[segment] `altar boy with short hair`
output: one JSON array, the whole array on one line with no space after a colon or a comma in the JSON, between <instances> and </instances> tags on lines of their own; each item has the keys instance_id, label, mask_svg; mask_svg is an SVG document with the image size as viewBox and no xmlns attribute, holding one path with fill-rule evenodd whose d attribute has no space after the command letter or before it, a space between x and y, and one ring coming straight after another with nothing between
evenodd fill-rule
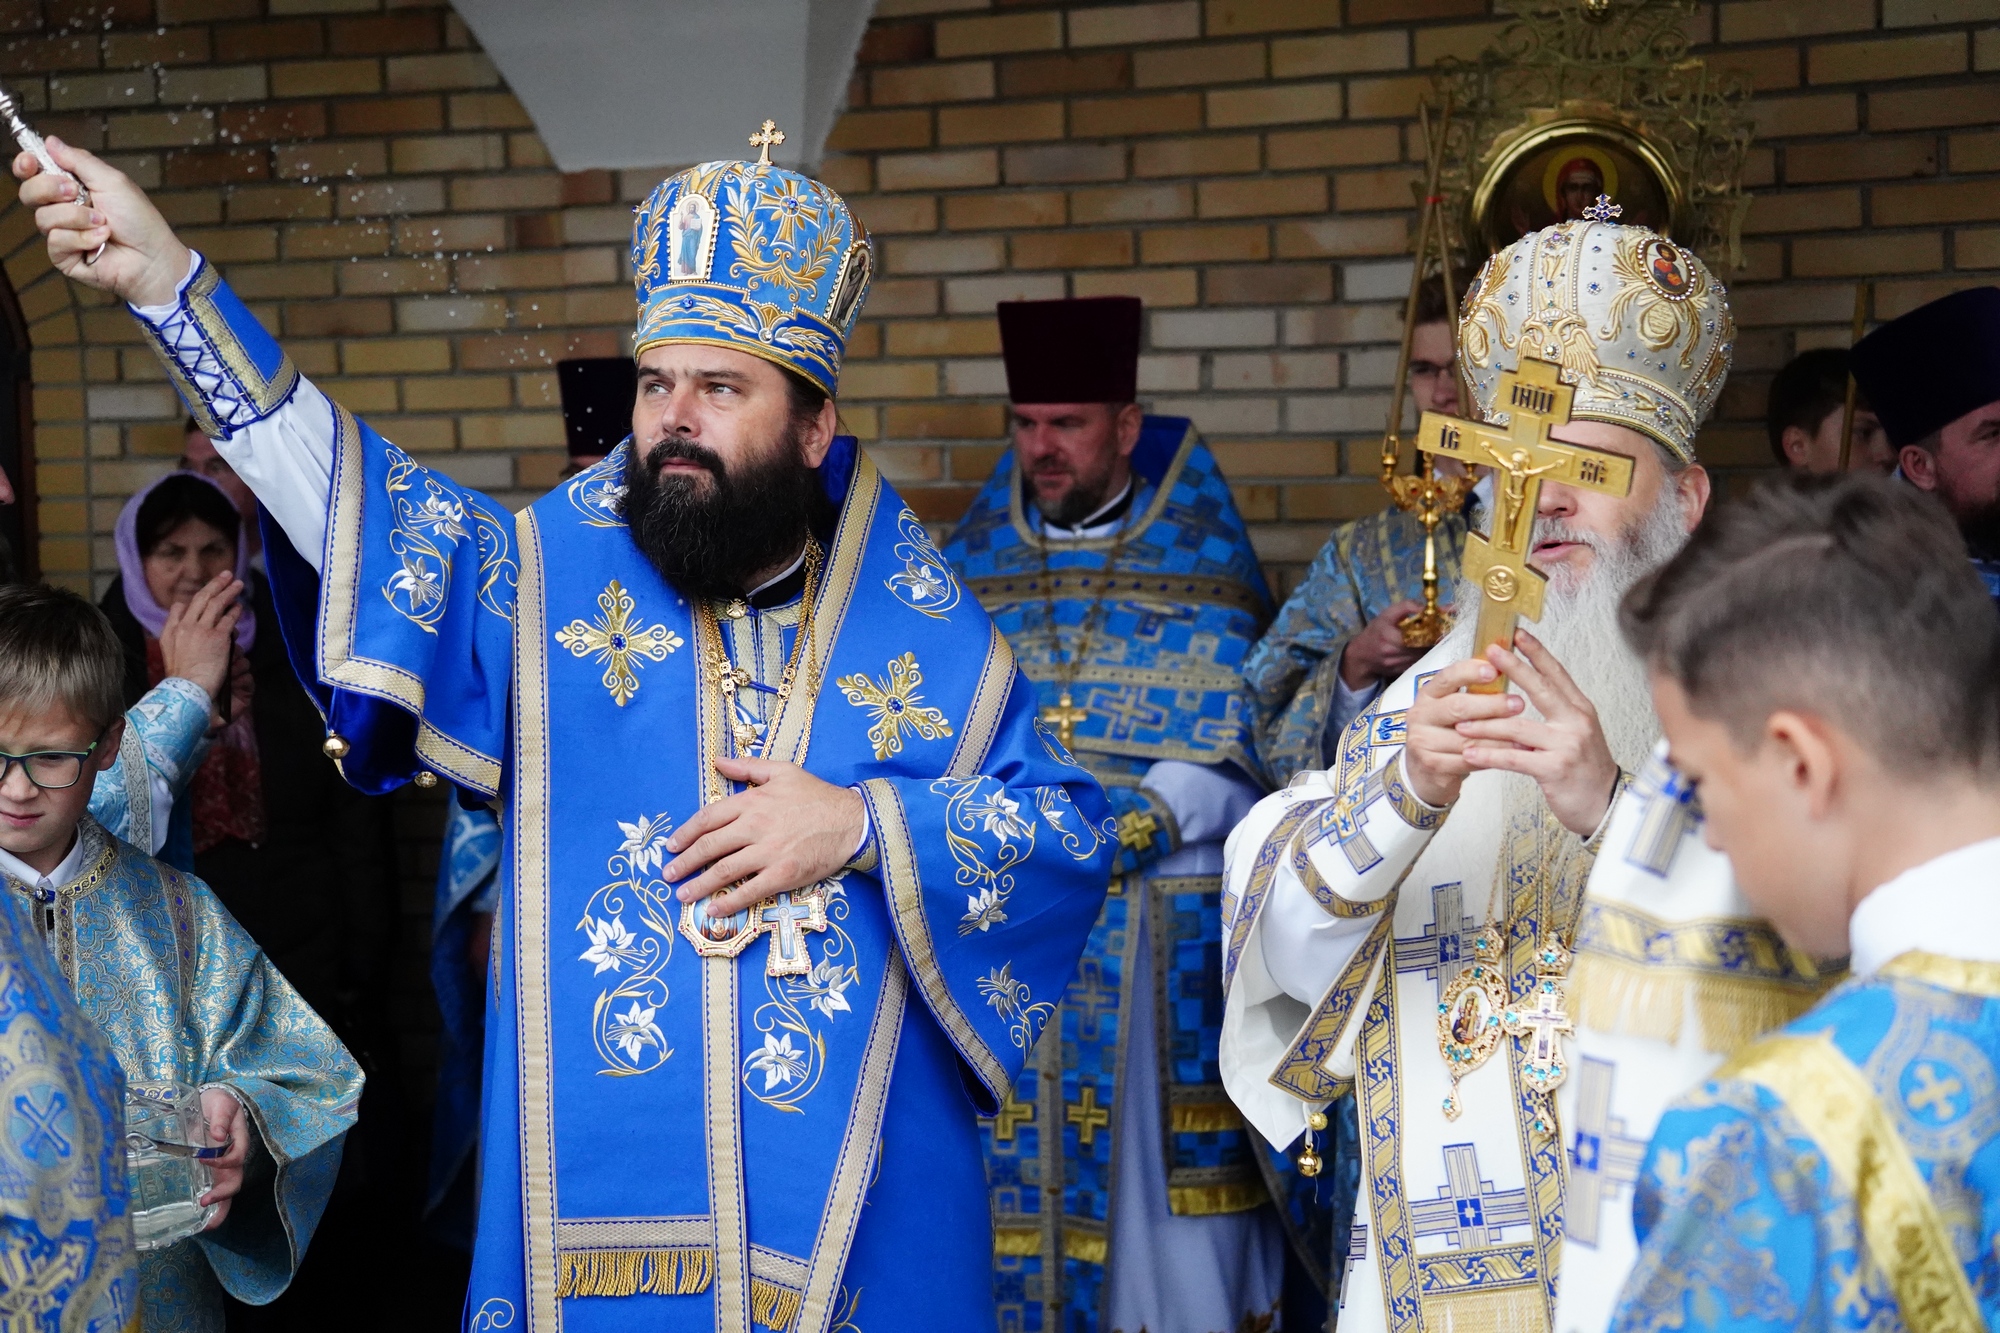
<instances>
[{"instance_id":1,"label":"altar boy with short hair","mask_svg":"<svg viewBox=\"0 0 2000 1333\"><path fill-rule=\"evenodd\" d=\"M86 1014L104 1032L127 1080L173 1080L200 1088L203 1111L222 1156L211 1163L215 1183L202 1202L220 1205L205 1234L140 1255L139 1310L144 1328L219 1333L224 1327L224 1290L248 1304L269 1303L287 1287L317 1225L337 1174L344 1135L354 1122L363 1075L347 1051L204 885L108 834L86 813L94 776L117 758L123 707L123 654L111 624L94 605L67 590L21 585L0 588L0 887L31 918Z\"/></svg>"},{"instance_id":2,"label":"altar boy with short hair","mask_svg":"<svg viewBox=\"0 0 2000 1333\"><path fill-rule=\"evenodd\" d=\"M2000 1267L1991 1220L2000 1202L2000 626L1948 517L1924 496L1878 477L1853 476L1769 488L1713 514L1677 558L1631 591L1622 610L1626 634L1649 665L1673 763L1698 788L1711 844L1728 855L1743 892L1794 945L1824 959L1849 955L1852 978L1795 1023L1752 1044L1664 1116L1647 1154L1634 1205L1642 1254L1624 1290L1613 1329L1983 1329L2000 1320Z\"/></svg>"}]
</instances>

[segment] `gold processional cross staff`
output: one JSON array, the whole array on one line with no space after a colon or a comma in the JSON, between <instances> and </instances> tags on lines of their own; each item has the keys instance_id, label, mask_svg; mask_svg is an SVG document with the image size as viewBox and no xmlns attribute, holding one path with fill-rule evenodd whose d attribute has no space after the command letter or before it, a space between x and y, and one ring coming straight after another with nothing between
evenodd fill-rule
<instances>
[{"instance_id":1,"label":"gold processional cross staff","mask_svg":"<svg viewBox=\"0 0 2000 1333\"><path fill-rule=\"evenodd\" d=\"M1481 594L1473 651L1478 656L1495 643L1511 649L1519 619L1540 619L1547 577L1527 564L1541 485L1548 480L1618 497L1630 493L1635 462L1626 456L1553 440L1552 429L1570 422L1574 388L1562 382L1557 364L1524 354L1516 370L1502 372L1495 406L1510 416L1505 427L1466 420L1428 411L1422 414L1415 446L1424 454L1492 467L1497 479L1491 538L1468 532L1462 566ZM1471 689L1495 694L1507 689L1504 678Z\"/></svg>"}]
</instances>

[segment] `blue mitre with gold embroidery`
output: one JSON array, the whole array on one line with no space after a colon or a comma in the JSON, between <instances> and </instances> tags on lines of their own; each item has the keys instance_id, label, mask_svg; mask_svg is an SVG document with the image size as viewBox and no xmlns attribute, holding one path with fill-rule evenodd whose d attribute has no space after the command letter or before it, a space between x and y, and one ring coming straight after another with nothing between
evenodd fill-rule
<instances>
[{"instance_id":1,"label":"blue mitre with gold embroidery","mask_svg":"<svg viewBox=\"0 0 2000 1333\"><path fill-rule=\"evenodd\" d=\"M750 142L764 150L760 162L712 161L687 169L661 182L637 213L631 250L639 315L634 353L667 343L706 343L748 352L802 375L830 395L835 395L845 344L865 296L872 271L872 251L866 231L837 193L816 181L768 162L768 149L784 137L768 120Z\"/></svg>"}]
</instances>

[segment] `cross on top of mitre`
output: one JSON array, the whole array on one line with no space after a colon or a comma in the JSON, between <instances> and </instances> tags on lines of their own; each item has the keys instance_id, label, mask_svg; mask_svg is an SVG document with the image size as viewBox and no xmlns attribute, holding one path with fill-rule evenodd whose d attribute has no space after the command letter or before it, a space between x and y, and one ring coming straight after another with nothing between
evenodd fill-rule
<instances>
[{"instance_id":1,"label":"cross on top of mitre","mask_svg":"<svg viewBox=\"0 0 2000 1333\"><path fill-rule=\"evenodd\" d=\"M772 147L783 144L787 136L778 128L772 119L767 118L762 123L758 131L749 136L749 143L751 147L760 149L759 165L770 165L770 151Z\"/></svg>"},{"instance_id":2,"label":"cross on top of mitre","mask_svg":"<svg viewBox=\"0 0 2000 1333\"><path fill-rule=\"evenodd\" d=\"M1528 565L1541 487L1546 480L1622 497L1630 492L1634 463L1628 456L1555 440L1552 431L1570 421L1575 388L1563 382L1558 364L1523 354L1515 370L1502 371L1494 406L1509 416L1505 426L1424 412L1415 443L1422 452L1493 470L1494 492L1489 535L1468 533L1461 567L1481 592L1473 653L1479 656L1494 643L1510 648L1519 619L1537 620L1541 615L1546 576ZM1498 693L1506 684L1498 679L1486 689Z\"/></svg>"},{"instance_id":3,"label":"cross on top of mitre","mask_svg":"<svg viewBox=\"0 0 2000 1333\"><path fill-rule=\"evenodd\" d=\"M1600 194L1594 203L1582 210L1581 216L1585 219L1605 223L1614 223L1622 215L1623 207L1613 203L1608 195Z\"/></svg>"}]
</instances>

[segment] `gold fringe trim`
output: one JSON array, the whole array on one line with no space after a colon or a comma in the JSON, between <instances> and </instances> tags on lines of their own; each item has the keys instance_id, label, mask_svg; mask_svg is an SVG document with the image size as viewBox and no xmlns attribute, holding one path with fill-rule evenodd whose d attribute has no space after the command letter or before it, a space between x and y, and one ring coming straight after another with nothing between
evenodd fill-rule
<instances>
[{"instance_id":1,"label":"gold fringe trim","mask_svg":"<svg viewBox=\"0 0 2000 1333\"><path fill-rule=\"evenodd\" d=\"M1041 1254L1042 1234L1039 1228L996 1228L994 1234L994 1252L997 1257L1032 1257Z\"/></svg>"},{"instance_id":2,"label":"gold fringe trim","mask_svg":"<svg viewBox=\"0 0 2000 1333\"><path fill-rule=\"evenodd\" d=\"M803 1300L803 1293L753 1276L751 1309L753 1322L775 1330L789 1329L797 1319Z\"/></svg>"},{"instance_id":3,"label":"gold fringe trim","mask_svg":"<svg viewBox=\"0 0 2000 1333\"><path fill-rule=\"evenodd\" d=\"M1169 1188L1170 1213L1179 1216L1210 1216L1251 1211L1269 1200L1270 1196L1262 1182L1234 1183Z\"/></svg>"},{"instance_id":4,"label":"gold fringe trim","mask_svg":"<svg viewBox=\"0 0 2000 1333\"><path fill-rule=\"evenodd\" d=\"M1471 1290L1422 1298L1421 1325L1429 1333L1547 1333L1550 1323L1548 1305L1541 1284L1493 1290Z\"/></svg>"},{"instance_id":5,"label":"gold fringe trim","mask_svg":"<svg viewBox=\"0 0 2000 1333\"><path fill-rule=\"evenodd\" d=\"M1592 952L1577 956L1566 987L1572 1013L1581 1024L1609 1033L1617 1033L1678 1043L1691 1003L1703 1048L1712 1053L1731 1055L1764 1033L1787 1024L1812 1006L1832 981L1823 977L1817 986L1791 985L1635 964Z\"/></svg>"},{"instance_id":6,"label":"gold fringe trim","mask_svg":"<svg viewBox=\"0 0 2000 1333\"><path fill-rule=\"evenodd\" d=\"M1243 1130L1244 1122L1240 1113L1230 1102L1214 1102L1186 1103L1171 1103L1168 1110L1169 1131L1173 1133L1204 1133Z\"/></svg>"},{"instance_id":7,"label":"gold fringe trim","mask_svg":"<svg viewBox=\"0 0 2000 1333\"><path fill-rule=\"evenodd\" d=\"M601 1296L621 1297L641 1293L671 1295L696 1294L706 1290L713 1278L714 1264L712 1251L706 1247L682 1247L673 1249L570 1251L561 1253L557 1294L559 1298Z\"/></svg>"}]
</instances>

